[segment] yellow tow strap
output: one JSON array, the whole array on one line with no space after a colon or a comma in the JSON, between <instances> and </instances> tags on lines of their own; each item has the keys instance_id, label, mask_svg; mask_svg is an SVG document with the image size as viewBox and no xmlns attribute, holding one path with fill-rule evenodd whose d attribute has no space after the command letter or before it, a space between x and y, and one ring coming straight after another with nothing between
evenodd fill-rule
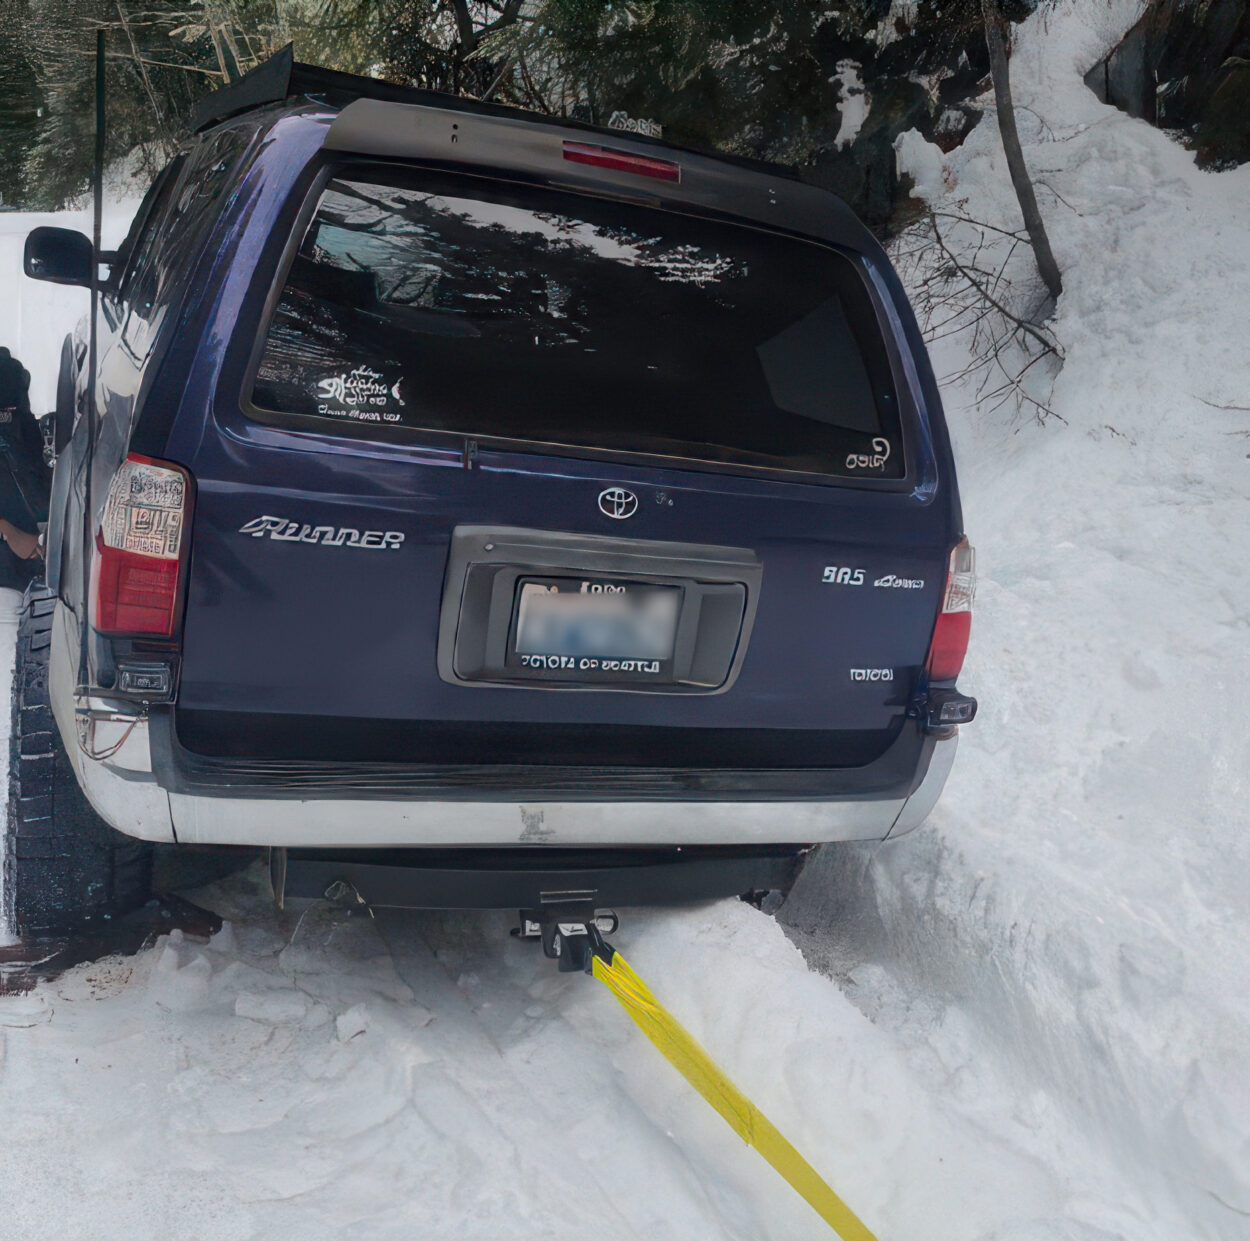
<instances>
[{"instance_id":1,"label":"yellow tow strap","mask_svg":"<svg viewBox=\"0 0 1250 1241\"><path fill-rule=\"evenodd\" d=\"M751 1101L735 1086L682 1025L657 1001L647 986L618 953L613 953L610 963L597 954L592 959L592 973L610 989L642 1031L749 1146L753 1146L845 1241L876 1241L871 1232Z\"/></svg>"}]
</instances>

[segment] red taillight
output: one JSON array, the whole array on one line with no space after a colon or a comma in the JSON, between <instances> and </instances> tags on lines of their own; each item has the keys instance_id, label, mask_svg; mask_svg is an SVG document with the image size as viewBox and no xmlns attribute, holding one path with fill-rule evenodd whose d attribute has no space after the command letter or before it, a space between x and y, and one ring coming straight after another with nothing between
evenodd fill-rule
<instances>
[{"instance_id":1,"label":"red taillight","mask_svg":"<svg viewBox=\"0 0 1250 1241\"><path fill-rule=\"evenodd\" d=\"M189 476L179 467L131 454L113 477L106 500L101 527L96 536L96 554L92 568L91 623L101 634L172 637L180 594L181 567L185 559L185 533L190 503Z\"/></svg>"},{"instance_id":2,"label":"red taillight","mask_svg":"<svg viewBox=\"0 0 1250 1241\"><path fill-rule=\"evenodd\" d=\"M954 680L959 674L965 658L969 640L972 608L975 591L975 553L965 536L951 551L942 610L937 619L926 665L930 681Z\"/></svg>"},{"instance_id":3,"label":"red taillight","mask_svg":"<svg viewBox=\"0 0 1250 1241\"><path fill-rule=\"evenodd\" d=\"M672 182L680 182L680 166L674 162L635 154L619 149L569 141L564 141L563 146L563 158L572 162L608 168Z\"/></svg>"}]
</instances>

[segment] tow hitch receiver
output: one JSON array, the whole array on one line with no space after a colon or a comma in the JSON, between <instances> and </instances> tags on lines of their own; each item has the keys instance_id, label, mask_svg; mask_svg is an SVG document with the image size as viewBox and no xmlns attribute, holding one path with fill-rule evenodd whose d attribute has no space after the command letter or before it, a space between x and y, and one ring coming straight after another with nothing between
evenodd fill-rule
<instances>
[{"instance_id":1,"label":"tow hitch receiver","mask_svg":"<svg viewBox=\"0 0 1250 1241\"><path fill-rule=\"evenodd\" d=\"M519 939L540 939L544 956L558 961L558 971L563 972L592 972L591 958L605 947L602 935L616 933L620 921L614 912L606 910L597 911L588 902L553 906L539 910L520 910L519 926L511 930L512 936Z\"/></svg>"}]
</instances>

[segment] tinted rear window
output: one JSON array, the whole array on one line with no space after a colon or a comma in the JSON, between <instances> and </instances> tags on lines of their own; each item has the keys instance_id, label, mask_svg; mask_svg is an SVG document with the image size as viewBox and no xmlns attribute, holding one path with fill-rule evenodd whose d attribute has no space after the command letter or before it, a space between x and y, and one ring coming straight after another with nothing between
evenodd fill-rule
<instances>
[{"instance_id":1,"label":"tinted rear window","mask_svg":"<svg viewBox=\"0 0 1250 1241\"><path fill-rule=\"evenodd\" d=\"M904 471L888 365L864 285L849 260L830 249L759 230L544 190L463 180L382 178L375 173L329 181L292 264L268 329L253 387L253 406L319 430L404 440L450 435L836 475L898 478Z\"/></svg>"}]
</instances>

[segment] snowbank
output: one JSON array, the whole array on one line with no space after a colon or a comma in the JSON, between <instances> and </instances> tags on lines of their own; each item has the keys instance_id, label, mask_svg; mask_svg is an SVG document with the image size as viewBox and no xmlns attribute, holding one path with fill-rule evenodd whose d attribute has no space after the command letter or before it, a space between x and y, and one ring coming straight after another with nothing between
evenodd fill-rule
<instances>
[{"instance_id":1,"label":"snowbank","mask_svg":"<svg viewBox=\"0 0 1250 1241\"><path fill-rule=\"evenodd\" d=\"M1250 211L1250 168L1207 175L1168 136L1096 102L1079 75L1106 42L1100 6L1080 5L1028 23L1011 64L1027 155L1066 285L1053 326L1067 356L1049 403L1061 418L1044 424L985 413L968 390L945 391L960 467L967 527L979 553L980 587L966 687L982 700L981 718L966 731L953 779L930 824L905 844L826 857L787 911L815 958L842 972L863 1010L910 1032L919 1047L950 1021L975 1023L977 1048L1009 1069L1022 1098L1044 1097L1059 1125L1089 1135L1139 1186L1126 1236L1244 1237L1250 1234L1250 994L1247 804L1250 740L1237 715L1250 689L1250 584L1244 571L1250 528ZM933 151L910 146L932 205L1011 228L1019 221L992 115L933 174ZM938 373L957 371L968 356L957 338L935 350Z\"/></svg>"}]
</instances>

